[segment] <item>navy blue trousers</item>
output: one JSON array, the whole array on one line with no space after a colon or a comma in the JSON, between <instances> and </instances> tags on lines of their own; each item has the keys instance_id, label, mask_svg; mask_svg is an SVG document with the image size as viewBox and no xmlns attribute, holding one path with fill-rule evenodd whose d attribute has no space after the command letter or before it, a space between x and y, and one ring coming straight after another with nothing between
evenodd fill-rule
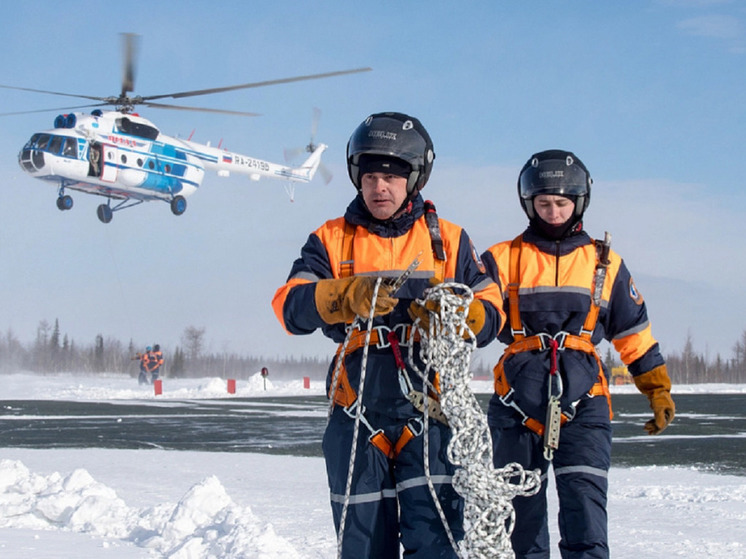
<instances>
[{"instance_id":1,"label":"navy blue trousers","mask_svg":"<svg viewBox=\"0 0 746 559\"><path fill-rule=\"evenodd\" d=\"M560 553L563 559L605 559L609 557L606 508L611 449L611 429L608 404L605 396L581 400L575 418L561 427L559 445L552 462L559 502ZM511 462L517 462L527 470L540 469L542 476L541 490L536 495L528 497L517 496L513 501L517 521L511 538L516 559L550 559L550 548L546 489L549 462L543 457L543 439L522 425L520 415L504 405L493 395L488 415L493 444L493 458L495 467L500 468Z\"/></svg>"},{"instance_id":2,"label":"navy blue trousers","mask_svg":"<svg viewBox=\"0 0 746 559\"><path fill-rule=\"evenodd\" d=\"M410 441L396 458L390 459L368 441L371 431L361 423L359 431L352 483L344 527L342 557L346 559L399 559L402 547L404 557L414 559L458 559L450 541L427 484L424 467L423 434ZM323 438L323 448L331 496L331 503L335 527L338 534L345 496L354 424L354 420L337 407L332 415ZM432 420L429 426L429 470L438 498L454 538L458 541L463 538L463 502L450 483L454 468L447 459L446 450L450 435L449 428ZM393 444L397 441L406 423L379 416L365 414L373 428L383 430Z\"/></svg>"}]
</instances>

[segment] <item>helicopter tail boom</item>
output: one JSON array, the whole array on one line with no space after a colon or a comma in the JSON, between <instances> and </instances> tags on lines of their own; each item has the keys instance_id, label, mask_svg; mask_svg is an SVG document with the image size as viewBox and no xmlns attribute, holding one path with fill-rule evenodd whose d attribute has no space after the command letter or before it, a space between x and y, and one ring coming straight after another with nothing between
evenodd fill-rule
<instances>
[{"instance_id":1,"label":"helicopter tail boom","mask_svg":"<svg viewBox=\"0 0 746 559\"><path fill-rule=\"evenodd\" d=\"M311 182L321 162L321 155L328 147L324 144L315 145L311 154L299 167L292 167L278 164L221 149L186 141L184 142L190 149L191 154L200 159L206 169L214 171L220 176L225 177L235 174L247 175L253 180L264 178L282 179L295 182Z\"/></svg>"},{"instance_id":2,"label":"helicopter tail boom","mask_svg":"<svg viewBox=\"0 0 746 559\"><path fill-rule=\"evenodd\" d=\"M328 146L324 144L318 144L320 145L314 146L310 156L297 168L286 168L291 172L283 178L299 182L310 182L313 178L318 169L321 162L321 156Z\"/></svg>"}]
</instances>

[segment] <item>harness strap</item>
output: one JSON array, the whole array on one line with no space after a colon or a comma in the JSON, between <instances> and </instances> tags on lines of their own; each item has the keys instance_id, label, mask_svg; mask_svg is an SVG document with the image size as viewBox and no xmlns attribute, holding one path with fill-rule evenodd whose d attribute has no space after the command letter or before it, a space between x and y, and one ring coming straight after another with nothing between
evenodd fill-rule
<instances>
[{"instance_id":1,"label":"harness strap","mask_svg":"<svg viewBox=\"0 0 746 559\"><path fill-rule=\"evenodd\" d=\"M355 226L345 220L342 242L340 253L342 259L340 263L339 277L351 277L354 273L354 267L353 248L355 232Z\"/></svg>"},{"instance_id":2,"label":"harness strap","mask_svg":"<svg viewBox=\"0 0 746 559\"><path fill-rule=\"evenodd\" d=\"M353 405L357 400L357 395L349 382L344 361L345 355L342 354L344 344L340 344L337 350L335 360L340 368L340 372L338 376L337 387L330 386L327 396L331 396L332 390L334 393L334 404L347 408ZM365 345L366 331L360 330L354 330L350 336L346 349L347 353L352 353ZM370 344L379 344L380 338L377 328L370 332Z\"/></svg>"},{"instance_id":3,"label":"harness strap","mask_svg":"<svg viewBox=\"0 0 746 559\"><path fill-rule=\"evenodd\" d=\"M407 443L422 432L422 423L420 418L412 420L404 427L400 436L394 444L380 429L374 429L362 414L362 423L372 432L368 440L390 459L396 458ZM349 381L342 353L344 344L340 344L336 354L340 369L336 390L330 387L328 396L334 391L334 404L343 407L345 412L353 418L356 406L361 404L355 391ZM399 349L397 332L391 330L385 341L379 329L371 329L370 334L370 345L379 345L388 343ZM352 353L365 345L366 331L356 330L351 334L346 347L346 353ZM433 407L433 403L437 404L438 411L440 411L438 400L431 399L430 415L437 419L437 412ZM406 325L405 332L405 339L410 339L411 325ZM419 340L416 329L414 339Z\"/></svg>"},{"instance_id":4,"label":"harness strap","mask_svg":"<svg viewBox=\"0 0 746 559\"><path fill-rule=\"evenodd\" d=\"M509 307L509 320L512 334L515 342L519 342L525 338L525 333L520 316L519 301L520 273L520 263L522 236L521 234L511 242L509 262L509 282L508 287Z\"/></svg>"},{"instance_id":5,"label":"harness strap","mask_svg":"<svg viewBox=\"0 0 746 559\"><path fill-rule=\"evenodd\" d=\"M503 404L513 408L522 415L524 425L542 437L546 428L541 422L528 416L513 400L513 391L508 382L504 370L504 362L510 356L527 351L542 351L552 349L551 358L551 375L556 371L556 352L566 349L571 349L593 355L598 365L598 380L588 392L588 396L593 397L603 395L608 399L610 417L612 419L611 396L600 358L591 339L600 311L600 306L592 296L590 307L579 335L561 332L555 336L542 333L528 337L521 321L519 302L520 274L520 260L522 249L522 235L518 235L511 243L509 257L509 277L508 282L509 320L513 341L506 349L494 369L495 391ZM561 426L572 418L563 412L561 418Z\"/></svg>"},{"instance_id":6,"label":"harness strap","mask_svg":"<svg viewBox=\"0 0 746 559\"><path fill-rule=\"evenodd\" d=\"M430 233L433 252L437 260L444 262L446 261L446 256L440 229L438 217L434 203L427 199L424 203L426 224Z\"/></svg>"},{"instance_id":7,"label":"harness strap","mask_svg":"<svg viewBox=\"0 0 746 559\"><path fill-rule=\"evenodd\" d=\"M385 455L390 459L395 459L409 442L419 434L408 425L404 427L400 436L394 445L391 441L381 430L376 431L369 437L369 441Z\"/></svg>"}]
</instances>

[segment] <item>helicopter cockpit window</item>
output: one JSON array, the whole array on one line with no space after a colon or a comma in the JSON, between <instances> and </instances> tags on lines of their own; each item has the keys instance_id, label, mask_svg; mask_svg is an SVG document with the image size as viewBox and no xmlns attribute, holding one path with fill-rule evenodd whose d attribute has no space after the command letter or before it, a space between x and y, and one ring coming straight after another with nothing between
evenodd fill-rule
<instances>
[{"instance_id":1,"label":"helicopter cockpit window","mask_svg":"<svg viewBox=\"0 0 746 559\"><path fill-rule=\"evenodd\" d=\"M63 138L59 136L52 136L48 146L47 151L54 154L59 154L61 150Z\"/></svg>"},{"instance_id":2,"label":"helicopter cockpit window","mask_svg":"<svg viewBox=\"0 0 746 559\"><path fill-rule=\"evenodd\" d=\"M67 137L65 140L63 150L63 155L67 157L73 158L77 158L77 141L75 138Z\"/></svg>"},{"instance_id":3,"label":"helicopter cockpit window","mask_svg":"<svg viewBox=\"0 0 746 559\"><path fill-rule=\"evenodd\" d=\"M36 147L40 134L35 134L28 140L29 141L25 144L24 149L32 149Z\"/></svg>"},{"instance_id":4,"label":"helicopter cockpit window","mask_svg":"<svg viewBox=\"0 0 746 559\"><path fill-rule=\"evenodd\" d=\"M136 136L149 140L155 140L159 133L158 129L152 126L146 124L133 121L126 117L124 117L116 120L116 124L119 132L125 134Z\"/></svg>"},{"instance_id":5,"label":"helicopter cockpit window","mask_svg":"<svg viewBox=\"0 0 746 559\"><path fill-rule=\"evenodd\" d=\"M39 134L35 136L36 140L35 145L36 148L42 150L46 150L50 140L50 134Z\"/></svg>"}]
</instances>

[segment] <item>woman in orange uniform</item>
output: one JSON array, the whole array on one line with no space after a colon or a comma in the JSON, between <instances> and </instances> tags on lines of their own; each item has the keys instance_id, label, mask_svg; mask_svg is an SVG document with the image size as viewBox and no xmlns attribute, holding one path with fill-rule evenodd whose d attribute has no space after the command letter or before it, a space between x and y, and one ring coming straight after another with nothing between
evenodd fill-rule
<instances>
[{"instance_id":1,"label":"woman in orange uniform","mask_svg":"<svg viewBox=\"0 0 746 559\"><path fill-rule=\"evenodd\" d=\"M608 558L606 502L611 447L610 400L607 383L608 375L594 347L603 340L611 341L630 371L639 390L648 396L655 417L644 425L649 434L659 434L674 418L674 404L670 395L671 385L658 344L652 335L645 304L620 256L610 249L610 238L606 243L593 240L583 229L582 219L590 201L592 180L584 164L571 152L552 150L533 154L521 171L517 185L520 202L529 220L529 226L518 238L492 246L482 257L487 270L502 287L504 306L510 320L498 337L508 347L495 370L495 393L490 402L488 416L493 442L493 457L496 468L515 461L527 469L540 468L544 480L538 495L514 498L516 520L512 541L517 558L549 559L550 551L547 523L546 474L552 462L559 499L560 553L564 559Z\"/></svg>"}]
</instances>

